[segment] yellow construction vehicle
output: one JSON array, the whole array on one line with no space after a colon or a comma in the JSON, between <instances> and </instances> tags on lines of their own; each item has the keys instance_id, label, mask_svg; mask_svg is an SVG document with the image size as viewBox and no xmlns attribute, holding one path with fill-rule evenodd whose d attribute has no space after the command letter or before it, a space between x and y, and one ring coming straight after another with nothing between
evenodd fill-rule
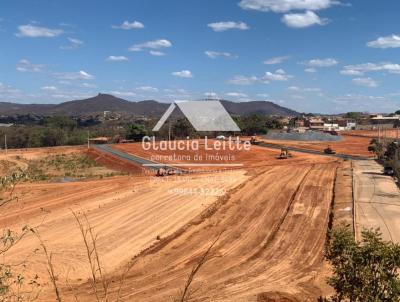
<instances>
[{"instance_id":1,"label":"yellow construction vehicle","mask_svg":"<svg viewBox=\"0 0 400 302\"><path fill-rule=\"evenodd\" d=\"M158 177L162 177L167 176L174 175L178 174L178 172L177 170L165 167L166 168L159 168L156 172L156 176Z\"/></svg>"},{"instance_id":2,"label":"yellow construction vehicle","mask_svg":"<svg viewBox=\"0 0 400 302\"><path fill-rule=\"evenodd\" d=\"M286 159L292 157L292 155L289 151L288 148L284 148L286 147L282 148L281 147L281 152L279 156L275 157L278 159Z\"/></svg>"},{"instance_id":3,"label":"yellow construction vehicle","mask_svg":"<svg viewBox=\"0 0 400 302\"><path fill-rule=\"evenodd\" d=\"M250 140L250 143L253 145L257 145L261 142L257 140L257 136L252 136Z\"/></svg>"},{"instance_id":4,"label":"yellow construction vehicle","mask_svg":"<svg viewBox=\"0 0 400 302\"><path fill-rule=\"evenodd\" d=\"M333 155L336 154L336 150L335 152L328 144L328 146L325 150L324 148L324 152L325 154L329 154Z\"/></svg>"}]
</instances>

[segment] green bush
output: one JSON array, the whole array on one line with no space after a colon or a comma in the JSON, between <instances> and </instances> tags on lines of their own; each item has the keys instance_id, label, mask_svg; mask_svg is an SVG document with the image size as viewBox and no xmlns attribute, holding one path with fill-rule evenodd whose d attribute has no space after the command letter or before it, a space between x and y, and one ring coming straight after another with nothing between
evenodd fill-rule
<instances>
[{"instance_id":1,"label":"green bush","mask_svg":"<svg viewBox=\"0 0 400 302\"><path fill-rule=\"evenodd\" d=\"M342 301L359 302L396 302L400 301L400 281L399 277L400 263L400 246L391 242L386 242L382 240L381 233L377 230L362 230L362 242L356 242L350 229L345 226L333 231L329 242L326 249L326 259L331 263L333 270L333 276L327 281L334 289L336 293L333 297L320 301L333 301L338 302Z\"/></svg>"}]
</instances>

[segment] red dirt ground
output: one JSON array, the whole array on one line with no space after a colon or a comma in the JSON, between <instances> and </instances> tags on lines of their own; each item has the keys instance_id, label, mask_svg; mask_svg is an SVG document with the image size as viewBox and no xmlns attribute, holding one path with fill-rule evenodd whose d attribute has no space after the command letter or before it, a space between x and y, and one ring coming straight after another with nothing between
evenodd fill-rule
<instances>
[{"instance_id":1,"label":"red dirt ground","mask_svg":"<svg viewBox=\"0 0 400 302\"><path fill-rule=\"evenodd\" d=\"M324 293L321 286L325 272L323 262L323 251L337 163L324 164L292 165L264 168L253 173L251 179L220 200L212 213L188 224L184 231L171 236L158 246L148 250L141 254L132 268L122 288L122 301L171 301L178 296L190 271L214 239L222 234L213 250L211 259L207 262L196 277L192 288L196 290L192 297L193 301L228 301L232 302L249 301L267 301L268 293L279 291L280 297L295 297L299 301L315 301L319 295ZM88 299L87 292L91 290L87 285L79 288L79 295ZM111 286L111 296L115 296L118 290L118 277ZM292 298L285 301L297 301Z\"/></svg>"},{"instance_id":2,"label":"red dirt ground","mask_svg":"<svg viewBox=\"0 0 400 302\"><path fill-rule=\"evenodd\" d=\"M212 151L204 151L204 144L200 146L200 151L195 151L191 150L185 151L148 151L143 149L141 143L131 143L129 144L121 144L113 145L113 148L131 154L142 157L146 159L161 163L170 164L176 163L183 164L193 163L198 164L243 164L243 166L235 168L242 168L246 169L264 166L289 165L294 164L303 164L321 162L329 162L335 159L323 157L318 157L310 155L293 152L293 157L286 160L279 160L275 158L280 154L280 151L272 149L251 145L251 151L242 150L240 151L236 150L232 151L228 150ZM185 169L193 170L202 169L211 170L222 169L219 167L205 167L198 168L194 167L185 167ZM169 158L173 153L177 157L188 156L188 159L182 158ZM215 159L205 158L212 156L218 156L222 158ZM201 156L201 160L196 160L195 156ZM161 160L158 156L162 156ZM211 145L212 141L208 143Z\"/></svg>"},{"instance_id":3,"label":"red dirt ground","mask_svg":"<svg viewBox=\"0 0 400 302\"><path fill-rule=\"evenodd\" d=\"M368 151L368 147L371 139L366 137L361 137L346 135L342 135L342 140L333 142L309 141L304 141L272 140L262 139L262 140L270 143L281 144L291 147L290 146L307 149L322 151L329 145L333 149L338 153L342 154L359 156L370 157L374 156Z\"/></svg>"},{"instance_id":4,"label":"red dirt ground","mask_svg":"<svg viewBox=\"0 0 400 302\"><path fill-rule=\"evenodd\" d=\"M351 135L359 136L363 137L376 138L380 135L381 138L385 138L394 139L400 138L400 129L383 129L379 132L378 130L355 130L347 132L344 134Z\"/></svg>"},{"instance_id":5,"label":"red dirt ground","mask_svg":"<svg viewBox=\"0 0 400 302\"><path fill-rule=\"evenodd\" d=\"M235 156L234 163L244 163L244 169L229 172L159 178L131 177L126 176L73 183L53 183L23 184L17 189L20 199L0 213L0 227L18 229L27 224L37 226L43 239L53 255L53 263L58 275L63 301L74 301L73 293L77 294L79 301L96 301L92 291L87 282L89 274L82 241L78 229L69 209L84 211L99 237L98 249L109 279L109 301L116 301L121 273L132 258L136 259L121 289L121 301L172 301L177 297L194 265L217 236L221 235L211 254L211 259L201 268L192 285L192 301L226 302L263 301L293 302L298 301L315 301L318 296L330 292L324 280L328 271L323 258L323 253L337 167L341 161L336 158L295 153L293 158L286 160L277 160L278 151L252 145L252 151L219 151L219 154ZM24 259L31 261L28 266L32 273L45 273L45 260L41 251L27 258L38 246L37 240L30 235L19 243L8 257L19 262ZM195 194L191 196L174 193L176 188L199 189L215 188L219 195L211 196ZM140 144L114 145L115 148L148 158L155 154L142 149ZM41 295L39 301L54 301L54 294L49 284ZM221 182L214 181L215 175L221 175ZM68 276L71 288L64 282ZM155 155L169 155L161 151ZM219 189L227 189L226 195ZM229 163L233 160L221 160ZM204 157L207 152L200 152Z\"/></svg>"},{"instance_id":6,"label":"red dirt ground","mask_svg":"<svg viewBox=\"0 0 400 302\"><path fill-rule=\"evenodd\" d=\"M103 153L92 148L86 151L89 157L90 157L100 164L111 169L128 173L133 174L142 174L144 169L140 166L130 162L122 160L119 158L112 155Z\"/></svg>"}]
</instances>

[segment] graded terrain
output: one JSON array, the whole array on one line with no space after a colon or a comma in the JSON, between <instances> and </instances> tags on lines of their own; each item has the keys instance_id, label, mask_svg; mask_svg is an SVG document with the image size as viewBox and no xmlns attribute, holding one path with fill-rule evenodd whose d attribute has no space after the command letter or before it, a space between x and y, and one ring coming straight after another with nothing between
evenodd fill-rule
<instances>
[{"instance_id":1,"label":"graded terrain","mask_svg":"<svg viewBox=\"0 0 400 302\"><path fill-rule=\"evenodd\" d=\"M221 236L212 250L212 257L200 271L193 285L202 289L192 294L196 301L253 301L270 297L275 292L279 296L301 301L311 300L327 291L324 281L326 270L322 255L326 234L336 169L340 163L339 159L296 153L290 160L276 160L277 150L253 146L250 154L235 152L236 159L244 164L243 168L228 171L156 178L152 175L118 176L80 181L50 183L46 181L22 183L16 187L17 202L6 206L0 216L0 227L18 230L27 225L36 229L50 252L64 300L73 300L70 286L82 301L90 301L96 298L87 282L90 274L83 241L71 209L81 216L85 214L98 237L97 246L103 268L109 281L109 296L116 298L120 277L131 260L135 260L120 291L122 301L166 301L178 296L192 267L215 239ZM35 236L28 235L7 254L7 260L17 263L26 260L29 264L29 273L39 274L48 285L39 298L43 301L52 300L54 295L48 282L45 257ZM131 150L137 148L134 143L114 146ZM41 150L36 150L37 159Z\"/></svg>"},{"instance_id":2,"label":"graded terrain","mask_svg":"<svg viewBox=\"0 0 400 302\"><path fill-rule=\"evenodd\" d=\"M341 135L342 140L329 142L325 141L301 141L285 140L281 140L261 139L268 143L280 144L288 147L292 147L301 148L307 150L313 150L322 151L329 146L339 154L366 157L370 157L374 156L368 151L368 146L372 138L366 137L362 137L344 134L345 135Z\"/></svg>"}]
</instances>

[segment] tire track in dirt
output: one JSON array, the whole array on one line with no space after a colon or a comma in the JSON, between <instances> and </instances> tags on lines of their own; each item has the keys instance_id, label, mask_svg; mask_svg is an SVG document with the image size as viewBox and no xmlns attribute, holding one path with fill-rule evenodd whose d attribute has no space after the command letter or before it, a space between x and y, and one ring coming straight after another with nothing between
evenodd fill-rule
<instances>
[{"instance_id":1,"label":"tire track in dirt","mask_svg":"<svg viewBox=\"0 0 400 302\"><path fill-rule=\"evenodd\" d=\"M199 289L193 297L195 301L254 301L259 294L279 289L289 294L297 294L307 301L319 295L321 291L319 287L313 284L315 277L322 268L322 255L329 215L336 163L311 165L307 168L290 166L269 168L252 178L234 192L214 213L198 223L190 225L181 233L158 248L156 247L137 258L137 262L130 272L122 291L124 301L167 301L176 296L191 268L217 235L224 231L215 247L214 256L202 269L192 286ZM82 296L89 290L84 285L79 291ZM250 257L257 251L259 257ZM266 246L265 243L268 238L272 238Z\"/></svg>"}]
</instances>

